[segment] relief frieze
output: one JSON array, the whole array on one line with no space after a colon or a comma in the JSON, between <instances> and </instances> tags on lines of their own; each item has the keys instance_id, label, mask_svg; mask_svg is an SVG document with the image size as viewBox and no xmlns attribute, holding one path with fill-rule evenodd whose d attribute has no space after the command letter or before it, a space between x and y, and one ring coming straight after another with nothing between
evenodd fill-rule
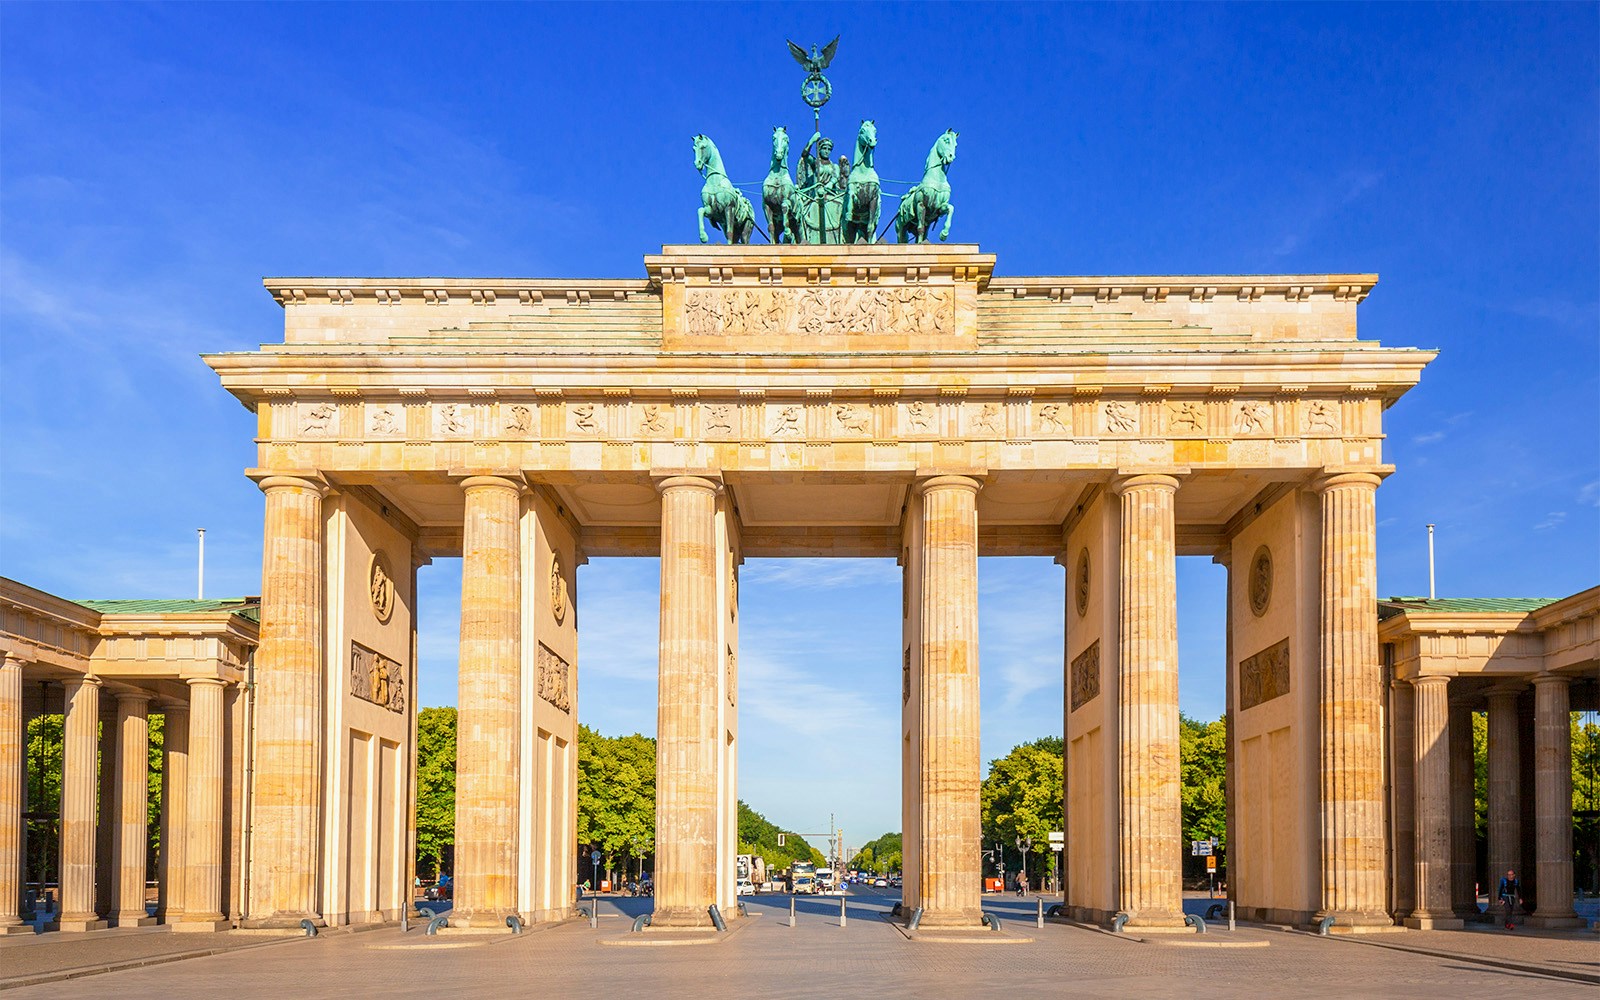
<instances>
[{"instance_id":1,"label":"relief frieze","mask_svg":"<svg viewBox=\"0 0 1600 1000\"><path fill-rule=\"evenodd\" d=\"M1100 643L1097 639L1071 662L1070 687L1071 707L1074 711L1096 698L1100 689Z\"/></svg>"},{"instance_id":2,"label":"relief frieze","mask_svg":"<svg viewBox=\"0 0 1600 1000\"><path fill-rule=\"evenodd\" d=\"M543 644L539 642L537 652L537 690L539 697L563 712L570 712L571 705L570 694L570 668L567 661Z\"/></svg>"},{"instance_id":3,"label":"relief frieze","mask_svg":"<svg viewBox=\"0 0 1600 1000\"><path fill-rule=\"evenodd\" d=\"M1290 656L1289 641L1285 639L1252 656L1241 661L1239 665L1239 695L1241 709L1249 709L1290 692Z\"/></svg>"},{"instance_id":4,"label":"relief frieze","mask_svg":"<svg viewBox=\"0 0 1600 1000\"><path fill-rule=\"evenodd\" d=\"M689 288L685 294L685 334L706 337L746 335L797 336L908 335L936 336L954 333L954 288L904 285L900 286L770 288Z\"/></svg>"},{"instance_id":5,"label":"relief frieze","mask_svg":"<svg viewBox=\"0 0 1600 1000\"><path fill-rule=\"evenodd\" d=\"M396 713L404 713L406 709L404 672L400 663L357 642L351 641L351 656L350 693L356 698L369 702Z\"/></svg>"}]
</instances>

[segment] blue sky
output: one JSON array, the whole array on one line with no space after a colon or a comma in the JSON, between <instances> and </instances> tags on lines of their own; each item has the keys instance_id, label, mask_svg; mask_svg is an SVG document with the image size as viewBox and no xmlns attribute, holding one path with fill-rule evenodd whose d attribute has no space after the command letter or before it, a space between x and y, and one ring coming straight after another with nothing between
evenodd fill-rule
<instances>
[{"instance_id":1,"label":"blue sky","mask_svg":"<svg viewBox=\"0 0 1600 1000\"><path fill-rule=\"evenodd\" d=\"M259 284L263 274L642 276L641 254L693 238L698 187L688 137L710 133L739 181L762 175L771 126L809 135L786 36L808 44L843 34L824 121L842 142L857 119L876 118L882 176L905 179L945 127L961 131L953 239L980 242L1006 274L1379 272L1383 280L1359 312L1364 338L1443 351L1421 384L1388 413L1388 458L1400 469L1378 493L1381 591L1426 592L1426 522L1436 522L1441 595L1567 595L1600 581L1600 10L1594 5L1221 6L423 6L5 4L0 13L0 572L68 598L186 596L193 592L195 527L208 528L208 594L258 593L262 499L240 471L253 463L253 421L196 356L281 340L282 313ZM782 826L816 831L836 812L852 844L898 826L896 571L886 562L750 562L744 574L742 794ZM1060 728L1061 569L1040 559L982 562L984 757ZM581 719L607 733L654 728L654 636L655 563L599 559L582 570ZM1221 712L1221 572L1200 559L1180 564L1181 701L1191 715ZM452 702L459 563L447 560L423 571L422 703Z\"/></svg>"}]
</instances>

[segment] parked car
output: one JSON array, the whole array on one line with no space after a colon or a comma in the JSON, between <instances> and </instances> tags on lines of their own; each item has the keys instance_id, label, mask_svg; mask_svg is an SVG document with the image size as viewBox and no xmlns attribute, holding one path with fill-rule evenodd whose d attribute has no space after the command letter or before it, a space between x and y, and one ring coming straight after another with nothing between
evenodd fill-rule
<instances>
[{"instance_id":1,"label":"parked car","mask_svg":"<svg viewBox=\"0 0 1600 1000\"><path fill-rule=\"evenodd\" d=\"M736 887L736 895L745 895L756 894L756 888L748 877L742 877L737 880Z\"/></svg>"},{"instance_id":2,"label":"parked car","mask_svg":"<svg viewBox=\"0 0 1600 1000\"><path fill-rule=\"evenodd\" d=\"M888 879L879 877L872 882L875 887L883 887L887 888L889 885Z\"/></svg>"}]
</instances>

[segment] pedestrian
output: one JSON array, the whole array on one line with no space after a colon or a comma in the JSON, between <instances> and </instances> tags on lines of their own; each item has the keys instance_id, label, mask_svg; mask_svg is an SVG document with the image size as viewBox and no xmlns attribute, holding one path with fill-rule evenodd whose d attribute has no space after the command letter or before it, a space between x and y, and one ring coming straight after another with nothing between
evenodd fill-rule
<instances>
[{"instance_id":1,"label":"pedestrian","mask_svg":"<svg viewBox=\"0 0 1600 1000\"><path fill-rule=\"evenodd\" d=\"M1019 872L1017 878L1017 895L1024 896L1027 890L1028 882L1025 872Z\"/></svg>"},{"instance_id":2,"label":"pedestrian","mask_svg":"<svg viewBox=\"0 0 1600 1000\"><path fill-rule=\"evenodd\" d=\"M1513 869L1508 869L1505 875L1499 881L1497 892L1497 898L1505 908L1505 921L1504 925L1506 929L1514 929L1514 918L1517 908L1520 904L1520 883Z\"/></svg>"}]
</instances>

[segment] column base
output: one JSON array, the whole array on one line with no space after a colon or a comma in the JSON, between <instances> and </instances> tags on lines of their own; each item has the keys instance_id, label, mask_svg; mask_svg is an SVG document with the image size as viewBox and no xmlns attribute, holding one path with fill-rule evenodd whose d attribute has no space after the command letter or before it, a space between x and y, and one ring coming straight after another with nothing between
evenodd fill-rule
<instances>
[{"instance_id":1,"label":"column base","mask_svg":"<svg viewBox=\"0 0 1600 1000\"><path fill-rule=\"evenodd\" d=\"M944 929L948 928L971 929L984 927L982 909L930 910L925 908L919 923L919 929ZM906 918L909 922L909 913Z\"/></svg>"},{"instance_id":2,"label":"column base","mask_svg":"<svg viewBox=\"0 0 1600 1000\"><path fill-rule=\"evenodd\" d=\"M1180 911L1158 910L1145 910L1131 916L1124 926L1125 931L1137 931L1151 933L1194 933L1196 929L1185 924L1185 915Z\"/></svg>"},{"instance_id":3,"label":"column base","mask_svg":"<svg viewBox=\"0 0 1600 1000\"><path fill-rule=\"evenodd\" d=\"M96 916L86 917L64 917L59 920L57 926L58 930L65 933L74 933L92 931L105 929L109 926L107 921Z\"/></svg>"},{"instance_id":4,"label":"column base","mask_svg":"<svg viewBox=\"0 0 1600 1000\"><path fill-rule=\"evenodd\" d=\"M1464 920L1454 915L1424 915L1414 914L1405 918L1403 922L1406 928L1416 930L1459 930L1465 926Z\"/></svg>"},{"instance_id":5,"label":"column base","mask_svg":"<svg viewBox=\"0 0 1600 1000\"><path fill-rule=\"evenodd\" d=\"M1316 915L1313 924L1313 929L1324 918L1332 916L1334 920L1329 933L1342 934L1356 934L1397 932L1404 931L1404 927L1395 923L1389 915L1381 912L1375 913L1352 911L1336 911L1332 913L1323 912Z\"/></svg>"},{"instance_id":6,"label":"column base","mask_svg":"<svg viewBox=\"0 0 1600 1000\"><path fill-rule=\"evenodd\" d=\"M707 910L688 907L655 908L651 916L650 927L702 928L715 929Z\"/></svg>"},{"instance_id":7,"label":"column base","mask_svg":"<svg viewBox=\"0 0 1600 1000\"><path fill-rule=\"evenodd\" d=\"M1542 917L1535 914L1524 918L1522 922L1528 927L1550 929L1570 929L1586 927L1587 921L1575 914L1567 915Z\"/></svg>"},{"instance_id":8,"label":"column base","mask_svg":"<svg viewBox=\"0 0 1600 1000\"><path fill-rule=\"evenodd\" d=\"M170 925L171 931L175 933L203 933L225 931L231 929L231 922L225 918L209 919L200 919L188 918Z\"/></svg>"},{"instance_id":9,"label":"column base","mask_svg":"<svg viewBox=\"0 0 1600 1000\"><path fill-rule=\"evenodd\" d=\"M477 933L486 934L511 932L506 922L509 916L521 916L518 911L510 909L500 910L481 909L476 911L460 912L453 909L446 912L447 926L440 930L461 933Z\"/></svg>"},{"instance_id":10,"label":"column base","mask_svg":"<svg viewBox=\"0 0 1600 1000\"><path fill-rule=\"evenodd\" d=\"M125 913L120 913L115 916L114 926L119 927L138 927L155 925L157 920L144 911L132 911Z\"/></svg>"},{"instance_id":11,"label":"column base","mask_svg":"<svg viewBox=\"0 0 1600 1000\"><path fill-rule=\"evenodd\" d=\"M35 927L30 924L18 922L4 925L0 925L0 936L16 934L32 934L36 933Z\"/></svg>"},{"instance_id":12,"label":"column base","mask_svg":"<svg viewBox=\"0 0 1600 1000\"><path fill-rule=\"evenodd\" d=\"M264 917L252 918L241 921L241 928L253 930L300 930L302 920L310 920L315 927L321 928L327 926L325 919L319 914L311 912L292 913L280 912ZM197 919L183 915L179 915L169 920L173 924L191 922Z\"/></svg>"}]
</instances>

